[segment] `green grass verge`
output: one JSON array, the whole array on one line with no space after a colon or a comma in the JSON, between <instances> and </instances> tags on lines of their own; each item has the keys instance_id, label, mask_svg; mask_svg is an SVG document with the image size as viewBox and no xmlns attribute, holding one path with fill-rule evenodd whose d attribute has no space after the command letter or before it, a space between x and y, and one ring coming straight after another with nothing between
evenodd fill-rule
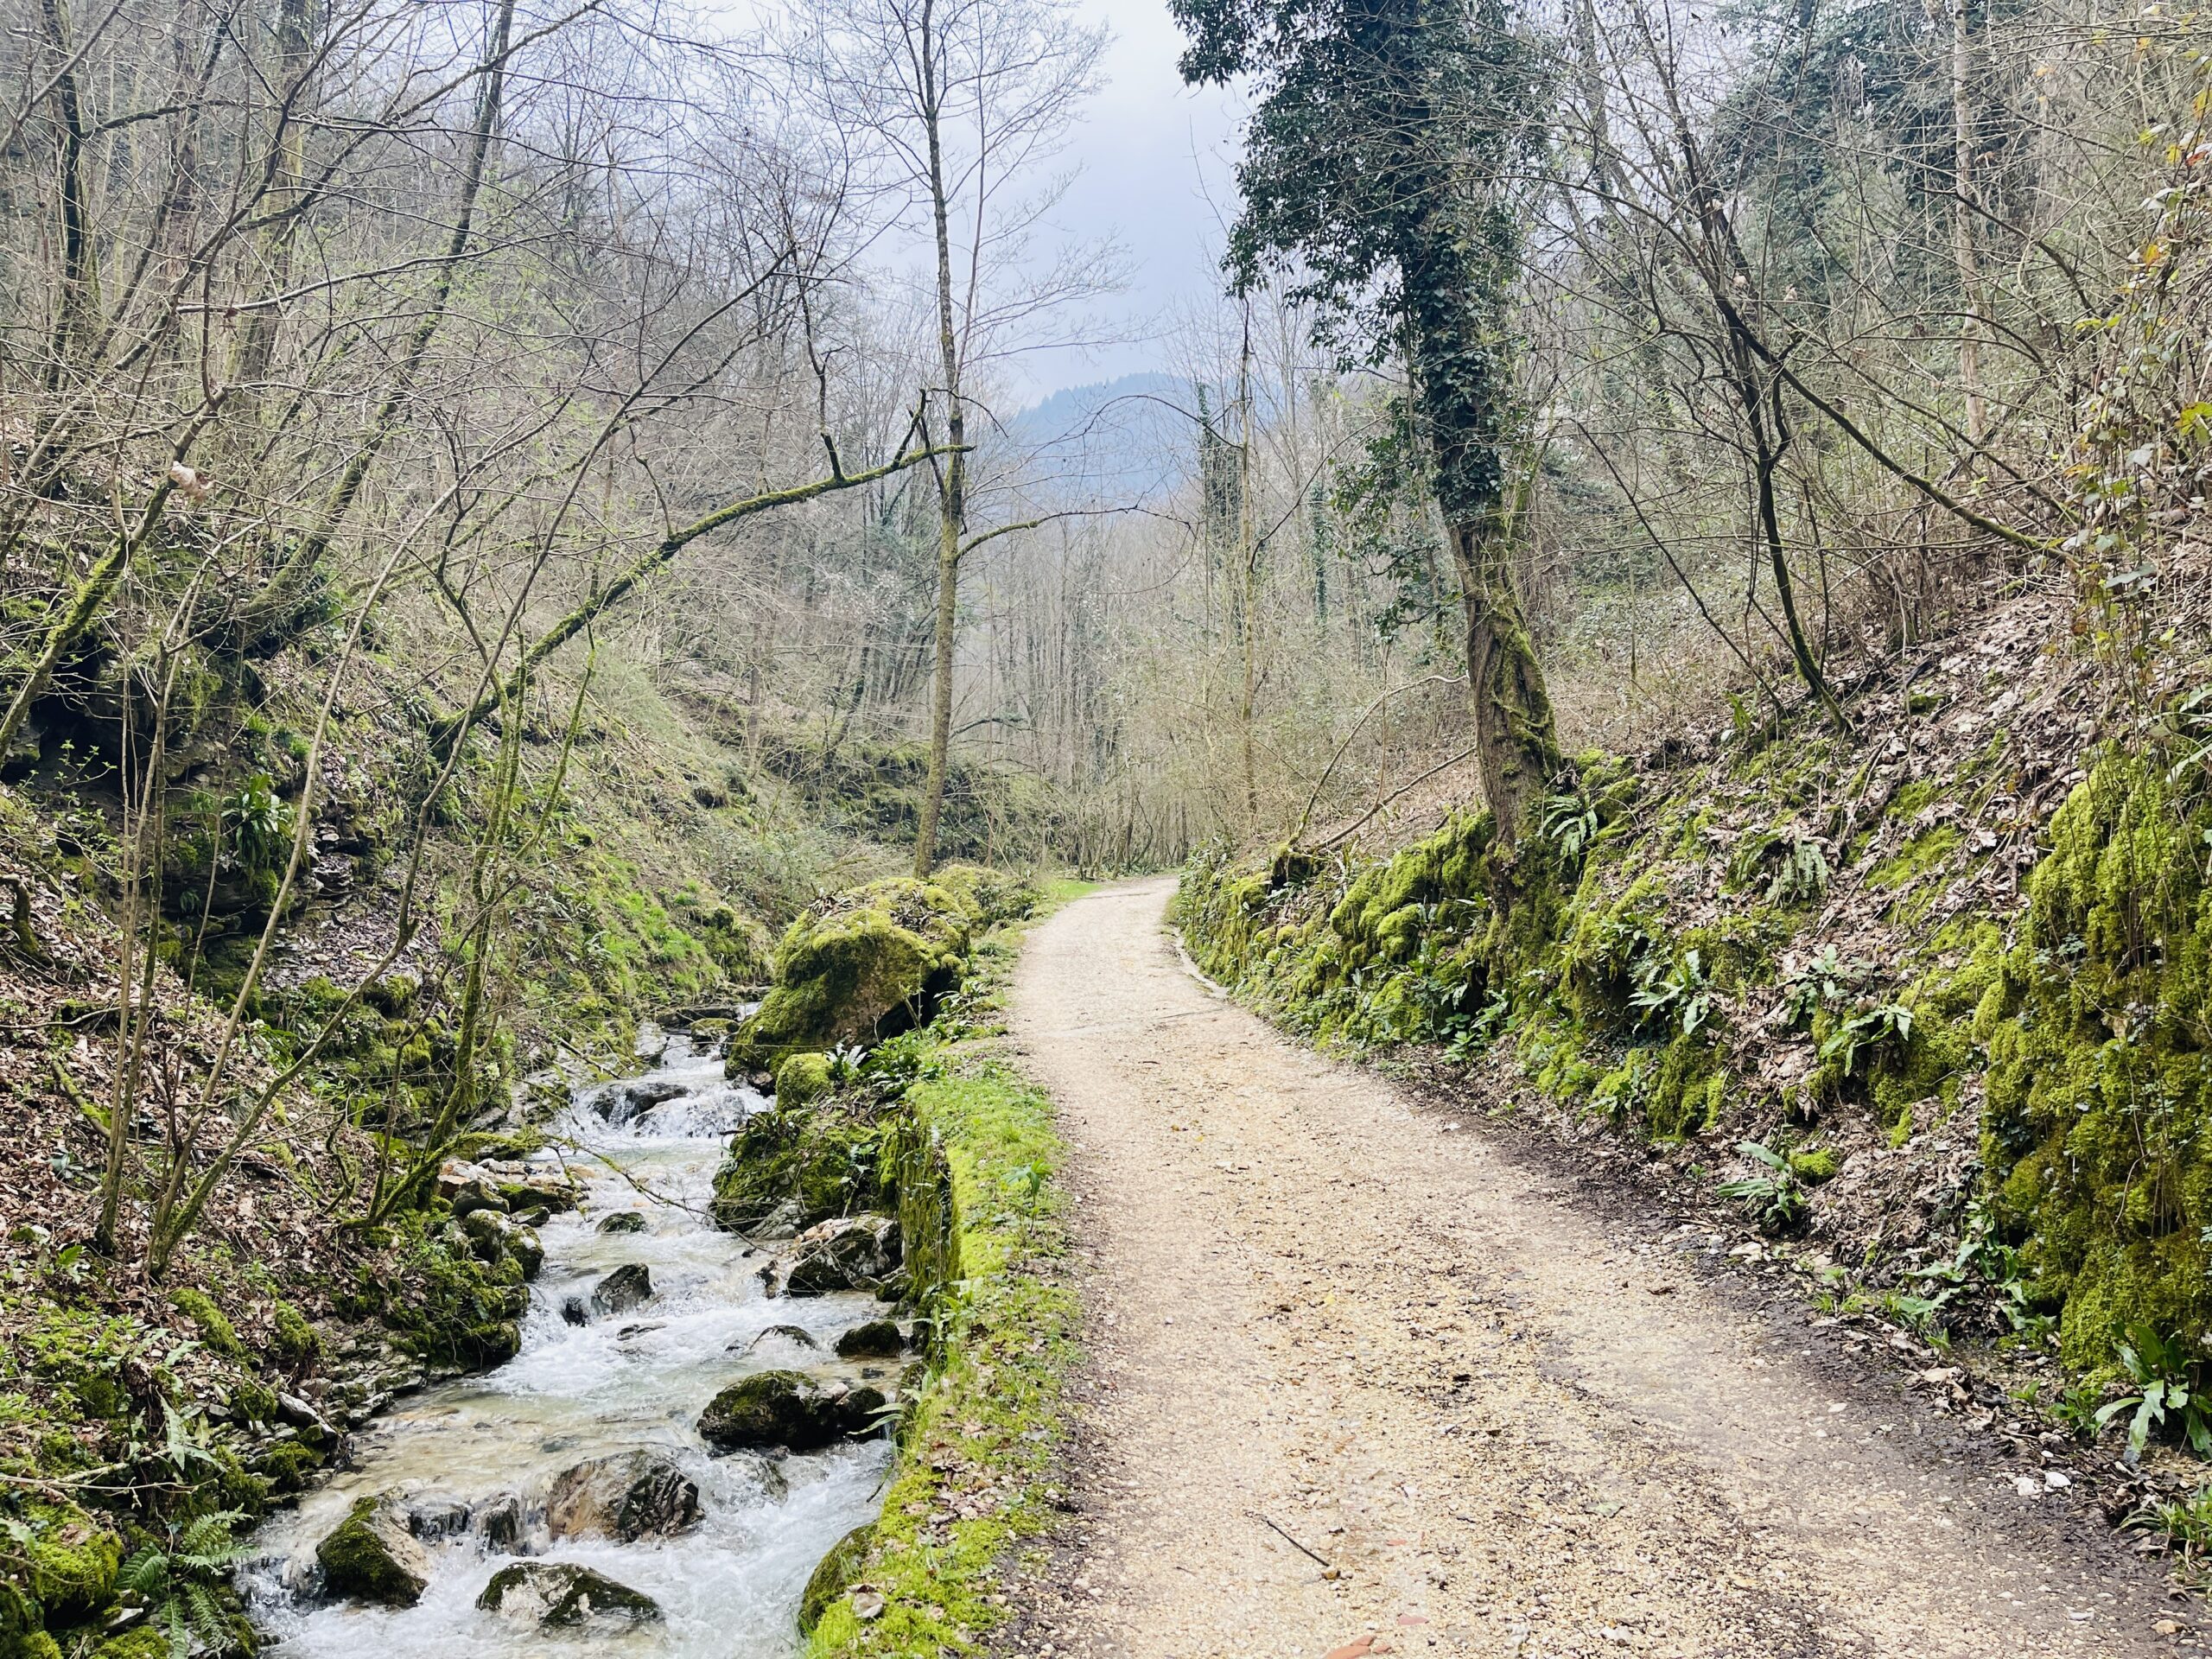
<instances>
[{"instance_id":1,"label":"green grass verge","mask_svg":"<svg viewBox=\"0 0 2212 1659\"><path fill-rule=\"evenodd\" d=\"M925 1059L906 1099L922 1123L939 1138L953 1173L963 1275L944 1308L943 1358L902 1433L899 1465L855 1586L882 1596L880 1616L862 1622L851 1593L830 1605L809 1640L810 1659L863 1655L885 1659L970 1652L1007 1613L1005 1575L1025 1541L1039 1538L1052 1523L1051 1484L1065 1380L1077 1357L1077 1301L1065 1271L1065 1195L1058 1178L1064 1154L1050 1101L995 1052L1001 1028L995 1020L1020 937L1009 928L978 945L965 1007L941 1023L947 1037ZM1087 884L1056 883L1040 912L1087 888Z\"/></svg>"}]
</instances>

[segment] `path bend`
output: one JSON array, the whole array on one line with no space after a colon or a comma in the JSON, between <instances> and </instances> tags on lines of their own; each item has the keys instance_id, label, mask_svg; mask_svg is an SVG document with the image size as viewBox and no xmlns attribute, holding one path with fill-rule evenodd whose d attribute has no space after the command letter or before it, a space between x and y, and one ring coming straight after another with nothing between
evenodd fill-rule
<instances>
[{"instance_id":1,"label":"path bend","mask_svg":"<svg viewBox=\"0 0 2212 1659\"><path fill-rule=\"evenodd\" d=\"M1417 1105L1380 1077L1300 1049L1185 971L1161 922L1171 882L1110 887L1070 905L1033 931L1015 978L1009 1023L1026 1069L1056 1097L1073 1160L1077 1242L1090 1330L1070 1472L1078 1518L1016 1637L1020 1651L1149 1659L1280 1659L1298 1654L1460 1652L1546 1659L1618 1655L1991 1658L2197 1654L2190 1611L2058 1490L2023 1497L2018 1475L1945 1440L1943 1427L1878 1385L1844 1389L1818 1371L1783 1319L1752 1315L1675 1264L1664 1226L1602 1221L1476 1119Z\"/></svg>"}]
</instances>

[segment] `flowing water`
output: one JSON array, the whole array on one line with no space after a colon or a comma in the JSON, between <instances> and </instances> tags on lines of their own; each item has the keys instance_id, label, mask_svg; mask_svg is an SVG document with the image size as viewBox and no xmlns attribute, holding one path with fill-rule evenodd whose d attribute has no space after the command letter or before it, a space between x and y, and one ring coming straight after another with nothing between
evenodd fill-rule
<instances>
[{"instance_id":1,"label":"flowing water","mask_svg":"<svg viewBox=\"0 0 2212 1659\"><path fill-rule=\"evenodd\" d=\"M704 1210L727 1134L762 1097L724 1081L719 1060L694 1053L679 1037L645 1077L577 1092L563 1130L594 1159L570 1157L572 1168L600 1167L580 1213L556 1217L540 1232L546 1252L517 1357L481 1376L429 1388L401 1402L357 1437L353 1466L265 1527L258 1541L268 1553L243 1579L267 1652L282 1659L503 1659L573 1646L678 1659L795 1650L798 1599L814 1565L846 1531L874 1516L890 1450L880 1440L801 1457L712 1456L693 1426L715 1391L747 1372L785 1365L853 1370L829 1360L836 1336L882 1312L862 1294L770 1300L755 1275L766 1258L713 1226ZM587 1566L655 1599L665 1618L625 1631L593 1627L567 1637L477 1611L474 1601L509 1555L486 1547L480 1523L429 1543L432 1578L416 1607L390 1611L320 1598L313 1551L360 1497L397 1491L418 1516L518 1495L527 1522L517 1554ZM547 1489L561 1472L588 1459L639 1447L665 1452L698 1486L705 1518L686 1535L633 1543L549 1540L543 1521ZM647 1266L657 1294L643 1306L578 1327L564 1321L560 1306L619 1265ZM601 1235L595 1224L623 1209L645 1212L646 1231ZM776 1325L798 1325L817 1338L818 1351L782 1335L754 1340ZM627 1122L609 1122L599 1109L614 1102L613 1115L665 1095Z\"/></svg>"}]
</instances>

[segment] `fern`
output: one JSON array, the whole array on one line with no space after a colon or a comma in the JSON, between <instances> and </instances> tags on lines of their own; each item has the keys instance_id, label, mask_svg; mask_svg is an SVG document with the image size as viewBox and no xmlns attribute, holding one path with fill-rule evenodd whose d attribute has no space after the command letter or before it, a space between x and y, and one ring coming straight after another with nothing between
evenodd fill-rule
<instances>
[{"instance_id":1,"label":"fern","mask_svg":"<svg viewBox=\"0 0 2212 1659\"><path fill-rule=\"evenodd\" d=\"M251 1551L232 1535L236 1525L245 1518L242 1511L229 1510L197 1517L173 1532L168 1548L148 1545L125 1560L117 1577L119 1599L146 1608L151 1625L167 1635L173 1659L188 1659L195 1640L207 1650L221 1652L235 1645L227 1618L215 1592Z\"/></svg>"}]
</instances>

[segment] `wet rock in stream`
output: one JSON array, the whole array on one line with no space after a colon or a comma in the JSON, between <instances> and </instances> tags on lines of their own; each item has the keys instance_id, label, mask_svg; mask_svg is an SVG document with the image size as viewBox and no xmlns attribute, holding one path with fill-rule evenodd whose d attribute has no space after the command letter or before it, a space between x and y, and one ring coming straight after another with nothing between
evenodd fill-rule
<instances>
[{"instance_id":1,"label":"wet rock in stream","mask_svg":"<svg viewBox=\"0 0 2212 1659\"><path fill-rule=\"evenodd\" d=\"M789 1297L812 1297L847 1290L873 1290L898 1267L900 1258L900 1242L897 1222L886 1216L864 1215L834 1219L817 1225L796 1240L793 1257L785 1276L783 1293Z\"/></svg>"},{"instance_id":2,"label":"wet rock in stream","mask_svg":"<svg viewBox=\"0 0 2212 1659\"><path fill-rule=\"evenodd\" d=\"M575 1628L596 1619L631 1624L660 1620L663 1611L651 1598L589 1568L576 1564L531 1561L509 1566L494 1574L477 1600L479 1609L504 1618L551 1629Z\"/></svg>"},{"instance_id":3,"label":"wet rock in stream","mask_svg":"<svg viewBox=\"0 0 2212 1659\"><path fill-rule=\"evenodd\" d=\"M602 1536L632 1543L642 1538L671 1536L697 1526L702 1516L699 1489L671 1460L658 1452L639 1450L594 1459L568 1470L555 1480L548 1503L548 1527L555 1539Z\"/></svg>"},{"instance_id":4,"label":"wet rock in stream","mask_svg":"<svg viewBox=\"0 0 2212 1659\"><path fill-rule=\"evenodd\" d=\"M895 1359L903 1353L906 1344L899 1328L893 1320L874 1319L847 1331L836 1339L833 1351L840 1357L850 1360Z\"/></svg>"},{"instance_id":5,"label":"wet rock in stream","mask_svg":"<svg viewBox=\"0 0 2212 1659\"><path fill-rule=\"evenodd\" d=\"M464 1535L469 1529L472 1510L467 1502L450 1494L436 1493L416 1497L407 1509L407 1524L414 1537L433 1543Z\"/></svg>"},{"instance_id":6,"label":"wet rock in stream","mask_svg":"<svg viewBox=\"0 0 2212 1659\"><path fill-rule=\"evenodd\" d=\"M564 1300L561 1312L567 1324L584 1325L594 1319L627 1312L651 1300L654 1293L649 1270L644 1264L632 1263L618 1267L600 1281L587 1297L571 1296Z\"/></svg>"},{"instance_id":7,"label":"wet rock in stream","mask_svg":"<svg viewBox=\"0 0 2212 1659\"><path fill-rule=\"evenodd\" d=\"M475 1508L471 1520L487 1553L512 1553L520 1550L525 1533L525 1513L518 1495L503 1492L487 1499Z\"/></svg>"},{"instance_id":8,"label":"wet rock in stream","mask_svg":"<svg viewBox=\"0 0 2212 1659\"><path fill-rule=\"evenodd\" d=\"M626 1211L609 1214L598 1223L595 1230L603 1235L642 1233L647 1230L647 1219L641 1211Z\"/></svg>"},{"instance_id":9,"label":"wet rock in stream","mask_svg":"<svg viewBox=\"0 0 2212 1659\"><path fill-rule=\"evenodd\" d=\"M721 1450L779 1449L798 1452L819 1450L847 1439L861 1438L873 1430L887 1399L880 1390L866 1386L853 1388L791 1370L770 1370L741 1379L719 1392L698 1420L698 1431L709 1445Z\"/></svg>"},{"instance_id":10,"label":"wet rock in stream","mask_svg":"<svg viewBox=\"0 0 2212 1659\"><path fill-rule=\"evenodd\" d=\"M410 1531L410 1520L389 1495L358 1500L346 1519L321 1541L315 1552L327 1590L336 1596L396 1607L410 1607L419 1600L430 1575L429 1554Z\"/></svg>"}]
</instances>

